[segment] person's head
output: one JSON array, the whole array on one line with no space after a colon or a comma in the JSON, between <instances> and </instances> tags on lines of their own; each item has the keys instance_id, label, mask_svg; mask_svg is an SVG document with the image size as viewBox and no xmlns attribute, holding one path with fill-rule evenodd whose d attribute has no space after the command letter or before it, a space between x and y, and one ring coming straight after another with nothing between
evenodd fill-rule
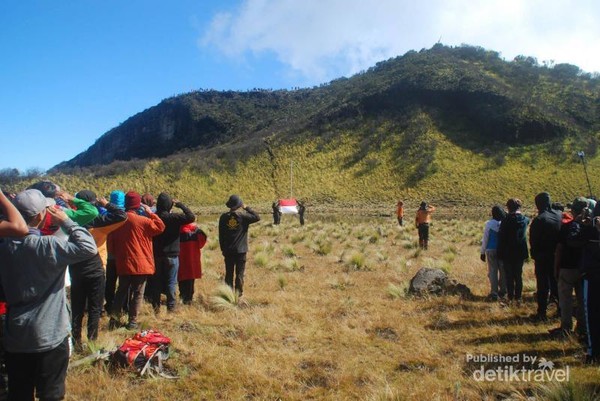
<instances>
[{"instance_id":1,"label":"person's head","mask_svg":"<svg viewBox=\"0 0 600 401\"><path fill-rule=\"evenodd\" d=\"M97 202L97 198L96 193L90 190L83 190L78 192L77 192L75 196L76 198L84 200L94 204Z\"/></svg>"},{"instance_id":2,"label":"person's head","mask_svg":"<svg viewBox=\"0 0 600 401\"><path fill-rule=\"evenodd\" d=\"M507 208L509 213L514 213L520 210L522 203L519 199L515 198L511 198L507 201L506 206Z\"/></svg>"},{"instance_id":3,"label":"person's head","mask_svg":"<svg viewBox=\"0 0 600 401\"><path fill-rule=\"evenodd\" d=\"M588 200L584 197L581 197L581 196L574 199L570 206L571 211L573 216L577 216L583 212L583 210L589 207Z\"/></svg>"},{"instance_id":4,"label":"person's head","mask_svg":"<svg viewBox=\"0 0 600 401\"><path fill-rule=\"evenodd\" d=\"M551 206L551 201L550 194L547 192L542 192L535 196L535 203L538 210L539 211L550 210Z\"/></svg>"},{"instance_id":5,"label":"person's head","mask_svg":"<svg viewBox=\"0 0 600 401\"><path fill-rule=\"evenodd\" d=\"M26 189L36 189L40 191L45 197L50 198L55 198L60 190L59 186L50 181L40 181L31 185Z\"/></svg>"},{"instance_id":6,"label":"person's head","mask_svg":"<svg viewBox=\"0 0 600 401\"><path fill-rule=\"evenodd\" d=\"M156 202L153 196L149 193L146 193L142 195L141 200L142 203L150 207L151 207L155 206Z\"/></svg>"},{"instance_id":7,"label":"person's head","mask_svg":"<svg viewBox=\"0 0 600 401\"><path fill-rule=\"evenodd\" d=\"M559 211L564 212L565 208L563 204L560 202L553 202L551 206L552 209L555 210Z\"/></svg>"},{"instance_id":8,"label":"person's head","mask_svg":"<svg viewBox=\"0 0 600 401\"><path fill-rule=\"evenodd\" d=\"M397 203L398 206L403 206L403 201L401 200L400 199Z\"/></svg>"},{"instance_id":9,"label":"person's head","mask_svg":"<svg viewBox=\"0 0 600 401\"><path fill-rule=\"evenodd\" d=\"M427 206L427 202L426 201L422 201L420 204L420 209L422 210L426 210L428 205Z\"/></svg>"},{"instance_id":10,"label":"person's head","mask_svg":"<svg viewBox=\"0 0 600 401\"><path fill-rule=\"evenodd\" d=\"M493 219L497 221L502 221L506 215L505 211L504 210L501 206L497 205L494 205L491 210L491 214Z\"/></svg>"},{"instance_id":11,"label":"person's head","mask_svg":"<svg viewBox=\"0 0 600 401\"><path fill-rule=\"evenodd\" d=\"M231 195L225 205L232 210L234 210L238 209L242 207L243 203L242 199L237 195L233 194L235 195Z\"/></svg>"},{"instance_id":12,"label":"person's head","mask_svg":"<svg viewBox=\"0 0 600 401\"><path fill-rule=\"evenodd\" d=\"M134 191L130 191L125 194L125 210L129 211L130 210L138 210L141 206L141 195L138 193Z\"/></svg>"},{"instance_id":13,"label":"person's head","mask_svg":"<svg viewBox=\"0 0 600 401\"><path fill-rule=\"evenodd\" d=\"M120 209L125 209L125 193L119 190L115 190L110 193L109 200L109 202L114 205Z\"/></svg>"},{"instance_id":14,"label":"person's head","mask_svg":"<svg viewBox=\"0 0 600 401\"><path fill-rule=\"evenodd\" d=\"M28 189L17 194L13 202L15 206L19 211L28 225L31 227L38 227L43 220L45 219L48 207L52 207L56 204L53 199L45 197L42 192L36 189Z\"/></svg>"},{"instance_id":15,"label":"person's head","mask_svg":"<svg viewBox=\"0 0 600 401\"><path fill-rule=\"evenodd\" d=\"M156 211L159 212L164 211L168 212L172 209L173 205L173 203L172 199L167 193L163 192L161 192L158 197L157 199L156 206Z\"/></svg>"}]
</instances>

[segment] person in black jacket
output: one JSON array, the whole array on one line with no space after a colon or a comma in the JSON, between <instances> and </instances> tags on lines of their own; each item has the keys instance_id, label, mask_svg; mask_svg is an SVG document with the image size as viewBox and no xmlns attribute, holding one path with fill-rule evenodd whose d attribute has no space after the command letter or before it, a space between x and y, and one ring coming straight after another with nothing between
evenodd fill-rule
<instances>
[{"instance_id":1,"label":"person in black jacket","mask_svg":"<svg viewBox=\"0 0 600 401\"><path fill-rule=\"evenodd\" d=\"M541 192L535 198L535 203L538 210L538 214L533 220L530 227L530 253L535 262L535 271L537 291L536 293L537 303L537 313L534 315L534 319L543 321L547 319L546 313L549 300L558 303L558 292L557 283L554 273L554 263L555 253L561 227L562 213L551 208L551 204L550 195L546 192Z\"/></svg>"},{"instance_id":2,"label":"person in black jacket","mask_svg":"<svg viewBox=\"0 0 600 401\"><path fill-rule=\"evenodd\" d=\"M76 263L69 266L69 272L71 279L71 294L72 336L76 349L81 349L82 328L83 317L87 306L88 315L87 324L87 337L89 341L97 341L99 322L102 312L105 288L105 271L100 254L96 253L93 257L81 262ZM85 226L92 234L99 247L98 238L105 240L108 232L116 228L128 218L125 211L110 203L104 198L97 199L96 194L88 189L77 192L76 197L87 201L105 210ZM100 236L95 235L95 231L102 232Z\"/></svg>"},{"instance_id":3,"label":"person in black jacket","mask_svg":"<svg viewBox=\"0 0 600 401\"><path fill-rule=\"evenodd\" d=\"M150 287L152 303L155 312L158 313L160 309L160 301L161 295L164 291L167 296L167 312L173 312L176 307L176 291L178 282L177 275L178 277L180 245L180 230L182 226L194 222L196 217L190 209L180 201L173 199L166 193L163 192L158 195L156 206L156 213L165 224L165 230L160 234L153 238L153 248L156 272L150 279ZM174 213L170 211L174 206L178 208L184 213Z\"/></svg>"},{"instance_id":4,"label":"person in black jacket","mask_svg":"<svg viewBox=\"0 0 600 401\"><path fill-rule=\"evenodd\" d=\"M592 363L596 364L600 363L600 233L600 202L597 202L593 211L593 215L588 224L583 223L582 234L582 238L584 241L584 245L581 257L581 263L583 283L583 293L585 316L587 331L587 340L586 363Z\"/></svg>"},{"instance_id":5,"label":"person in black jacket","mask_svg":"<svg viewBox=\"0 0 600 401\"><path fill-rule=\"evenodd\" d=\"M225 278L225 283L237 292L240 297L243 293L244 277L246 260L246 256L248 249L248 229L249 225L260 220L260 216L249 207L245 206L238 195L231 195L226 205L230 210L220 216L219 223L219 241L221 250L224 257L226 271ZM234 272L235 274L235 288L234 285Z\"/></svg>"},{"instance_id":6,"label":"person in black jacket","mask_svg":"<svg viewBox=\"0 0 600 401\"><path fill-rule=\"evenodd\" d=\"M508 213L501 223L498 234L498 240L497 255L499 259L503 261L506 276L507 296L509 301L513 301L520 302L522 295L522 272L524 261L529 257L528 253L527 240L526 236L529 219L520 213L521 201L515 198L512 198L507 201L506 205Z\"/></svg>"}]
</instances>

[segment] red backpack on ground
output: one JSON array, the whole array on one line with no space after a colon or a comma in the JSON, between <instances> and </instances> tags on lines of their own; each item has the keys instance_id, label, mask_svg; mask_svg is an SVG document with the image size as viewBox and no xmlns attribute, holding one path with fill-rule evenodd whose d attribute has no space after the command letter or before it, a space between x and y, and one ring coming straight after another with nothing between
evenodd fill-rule
<instances>
[{"instance_id":1,"label":"red backpack on ground","mask_svg":"<svg viewBox=\"0 0 600 401\"><path fill-rule=\"evenodd\" d=\"M146 330L137 333L131 338L126 339L122 345L111 355L110 359L113 365L124 367L130 367L136 370L142 376L147 373L151 375L156 374L167 377L163 372L163 367L162 362L169 358L169 347L171 339L156 331L152 330Z\"/></svg>"}]
</instances>

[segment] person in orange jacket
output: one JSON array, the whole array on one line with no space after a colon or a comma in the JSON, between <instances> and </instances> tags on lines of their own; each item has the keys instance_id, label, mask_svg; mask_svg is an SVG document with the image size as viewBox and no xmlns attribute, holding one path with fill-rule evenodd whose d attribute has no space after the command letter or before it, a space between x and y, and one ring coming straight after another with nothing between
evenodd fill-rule
<instances>
[{"instance_id":1,"label":"person in orange jacket","mask_svg":"<svg viewBox=\"0 0 600 401\"><path fill-rule=\"evenodd\" d=\"M142 206L141 197L138 193L131 191L125 195L125 207L128 217L126 222L109 236L109 248L113 251L119 283L112 307L109 328L114 329L120 325L120 316L122 307L130 291L134 294L128 309L129 317L127 329L138 329L137 317L141 304L147 278L155 273L152 238L162 233L165 229L165 225L159 216L153 213L148 205L143 205L145 216L139 215L138 211Z\"/></svg>"},{"instance_id":2,"label":"person in orange jacket","mask_svg":"<svg viewBox=\"0 0 600 401\"><path fill-rule=\"evenodd\" d=\"M397 203L397 219L399 226L403 226L404 206L404 204L402 200L399 200Z\"/></svg>"},{"instance_id":3,"label":"person in orange jacket","mask_svg":"<svg viewBox=\"0 0 600 401\"><path fill-rule=\"evenodd\" d=\"M429 227L431 222L431 214L435 211L435 207L427 204L425 201L422 201L418 210L417 210L415 222L416 228L418 229L419 239L419 245L421 249L428 250L429 231Z\"/></svg>"}]
</instances>

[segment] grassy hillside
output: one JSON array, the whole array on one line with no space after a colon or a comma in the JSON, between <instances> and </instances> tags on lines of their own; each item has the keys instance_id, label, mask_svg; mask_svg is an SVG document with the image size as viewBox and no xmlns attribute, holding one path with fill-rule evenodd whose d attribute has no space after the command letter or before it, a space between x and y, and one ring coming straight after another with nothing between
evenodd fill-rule
<instances>
[{"instance_id":1,"label":"grassy hillside","mask_svg":"<svg viewBox=\"0 0 600 401\"><path fill-rule=\"evenodd\" d=\"M551 192L554 199L566 203L578 195L587 195L588 191L582 164L569 140L544 144L478 152L459 146L432 127L411 141L406 140L406 132L386 131L376 146L372 142L373 136L362 136L348 133L319 138L310 138L294 143L270 144L268 152L261 143L264 150L237 162L227 161L232 152L207 169L203 159L188 155L145 163L123 162L125 173L116 167L113 176L97 176L86 172L76 175L51 175L52 179L71 191L94 187L101 195L116 189L155 193L166 191L197 207L221 205L230 193L238 193L250 203L267 208L273 200L290 195L290 164L293 163L293 196L307 200L309 206L326 209L349 205L364 207L387 208L400 198L416 203L423 199L437 203L457 206L488 205L493 202L503 202L510 197L519 197L531 206L534 195L543 190ZM597 172L600 167L600 161L595 156L587 161L592 190L599 188L600 182Z\"/></svg>"}]
</instances>

